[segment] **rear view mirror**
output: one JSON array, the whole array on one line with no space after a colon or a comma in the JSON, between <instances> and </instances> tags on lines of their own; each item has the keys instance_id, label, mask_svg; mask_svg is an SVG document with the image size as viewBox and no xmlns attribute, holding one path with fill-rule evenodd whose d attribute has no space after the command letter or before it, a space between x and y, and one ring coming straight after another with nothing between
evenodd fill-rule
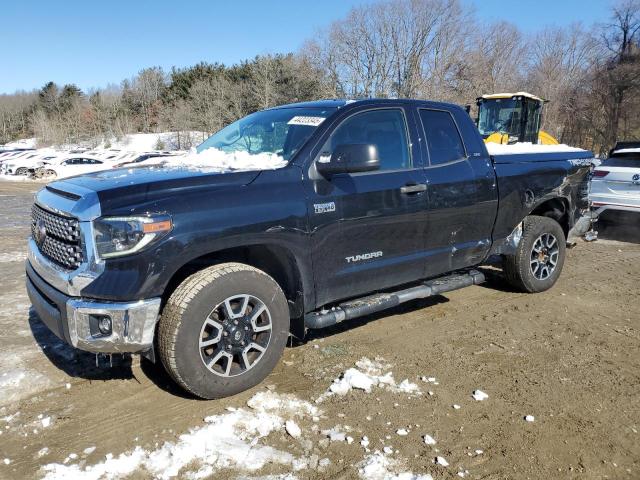
<instances>
[{"instance_id":1,"label":"rear view mirror","mask_svg":"<svg viewBox=\"0 0 640 480\"><path fill-rule=\"evenodd\" d=\"M342 173L354 173L378 170L380 168L380 164L377 147L372 144L343 144L337 146L331 154L322 152L319 159L316 163L316 168L319 173L326 177Z\"/></svg>"}]
</instances>

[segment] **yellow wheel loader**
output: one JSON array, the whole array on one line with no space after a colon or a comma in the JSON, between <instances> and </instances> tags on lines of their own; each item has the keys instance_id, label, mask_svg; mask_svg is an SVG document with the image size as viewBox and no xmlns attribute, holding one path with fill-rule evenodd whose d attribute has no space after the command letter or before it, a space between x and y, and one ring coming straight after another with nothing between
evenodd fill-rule
<instances>
[{"instance_id":1,"label":"yellow wheel loader","mask_svg":"<svg viewBox=\"0 0 640 480\"><path fill-rule=\"evenodd\" d=\"M526 92L519 92L515 93L504 93L485 95L477 98L478 114L476 123L485 143L510 144L520 142L530 142L536 144L555 145L559 143L553 136L540 129L543 106L546 100Z\"/></svg>"}]
</instances>

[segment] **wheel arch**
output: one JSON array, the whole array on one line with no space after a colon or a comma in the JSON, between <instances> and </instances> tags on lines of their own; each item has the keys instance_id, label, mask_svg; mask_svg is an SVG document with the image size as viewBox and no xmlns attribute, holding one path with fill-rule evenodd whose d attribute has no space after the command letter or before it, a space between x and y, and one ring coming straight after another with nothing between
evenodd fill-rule
<instances>
[{"instance_id":1,"label":"wheel arch","mask_svg":"<svg viewBox=\"0 0 640 480\"><path fill-rule=\"evenodd\" d=\"M304 321L305 295L311 294L313 288L305 283L311 280L304 267L291 250L281 245L273 243L257 243L246 245L230 247L207 253L191 259L187 261L173 273L169 280L162 296L164 304L176 288L188 277L196 272L212 265L228 262L236 262L249 265L263 271L273 278L281 287L288 302L291 322L290 328L291 334L300 339L304 336Z\"/></svg>"},{"instance_id":2,"label":"wheel arch","mask_svg":"<svg viewBox=\"0 0 640 480\"><path fill-rule=\"evenodd\" d=\"M570 206L567 198L558 196L543 201L537 205L535 207L528 215L534 215L547 217L556 220L562 228L566 238L572 225L571 224Z\"/></svg>"}]
</instances>

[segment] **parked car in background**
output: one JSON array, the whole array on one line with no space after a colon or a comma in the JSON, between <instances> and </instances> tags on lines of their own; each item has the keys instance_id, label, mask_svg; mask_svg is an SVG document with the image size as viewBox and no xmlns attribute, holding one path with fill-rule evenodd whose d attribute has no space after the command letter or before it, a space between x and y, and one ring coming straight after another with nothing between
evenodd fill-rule
<instances>
[{"instance_id":1,"label":"parked car in background","mask_svg":"<svg viewBox=\"0 0 640 480\"><path fill-rule=\"evenodd\" d=\"M601 164L594 169L592 176L589 197L594 212L597 216L607 210L627 211L640 213L640 141L633 142L618 142L607 159L603 160Z\"/></svg>"},{"instance_id":2,"label":"parked car in background","mask_svg":"<svg viewBox=\"0 0 640 480\"><path fill-rule=\"evenodd\" d=\"M46 164L35 172L36 176L63 178L109 169L112 167L112 163L104 160L85 156L71 156L59 159L51 163Z\"/></svg>"},{"instance_id":3,"label":"parked car in background","mask_svg":"<svg viewBox=\"0 0 640 480\"><path fill-rule=\"evenodd\" d=\"M0 167L0 173L7 175L28 175L30 170L41 166L42 157L50 154L50 152L40 152L34 150L30 151L27 151L10 157L3 161Z\"/></svg>"},{"instance_id":4,"label":"parked car in background","mask_svg":"<svg viewBox=\"0 0 640 480\"><path fill-rule=\"evenodd\" d=\"M113 165L114 168L129 167L145 166L151 163L156 163L161 164L162 162L160 158L172 156L176 156L170 152L146 152L148 153L139 154L131 159L127 159L118 162Z\"/></svg>"}]
</instances>

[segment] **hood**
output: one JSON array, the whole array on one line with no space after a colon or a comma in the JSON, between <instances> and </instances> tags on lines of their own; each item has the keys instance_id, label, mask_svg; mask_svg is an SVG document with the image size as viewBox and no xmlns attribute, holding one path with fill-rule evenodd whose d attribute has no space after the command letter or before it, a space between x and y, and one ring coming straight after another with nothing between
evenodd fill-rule
<instances>
[{"instance_id":1,"label":"hood","mask_svg":"<svg viewBox=\"0 0 640 480\"><path fill-rule=\"evenodd\" d=\"M118 208L143 204L152 202L156 199L169 196L185 194L193 190L212 189L221 189L246 185L250 183L259 175L260 171L223 172L197 168L181 167L144 167L142 168L125 168L105 170L67 178L50 183L47 188L77 196L83 196L88 192L95 192L100 202L101 209L103 214Z\"/></svg>"}]
</instances>

